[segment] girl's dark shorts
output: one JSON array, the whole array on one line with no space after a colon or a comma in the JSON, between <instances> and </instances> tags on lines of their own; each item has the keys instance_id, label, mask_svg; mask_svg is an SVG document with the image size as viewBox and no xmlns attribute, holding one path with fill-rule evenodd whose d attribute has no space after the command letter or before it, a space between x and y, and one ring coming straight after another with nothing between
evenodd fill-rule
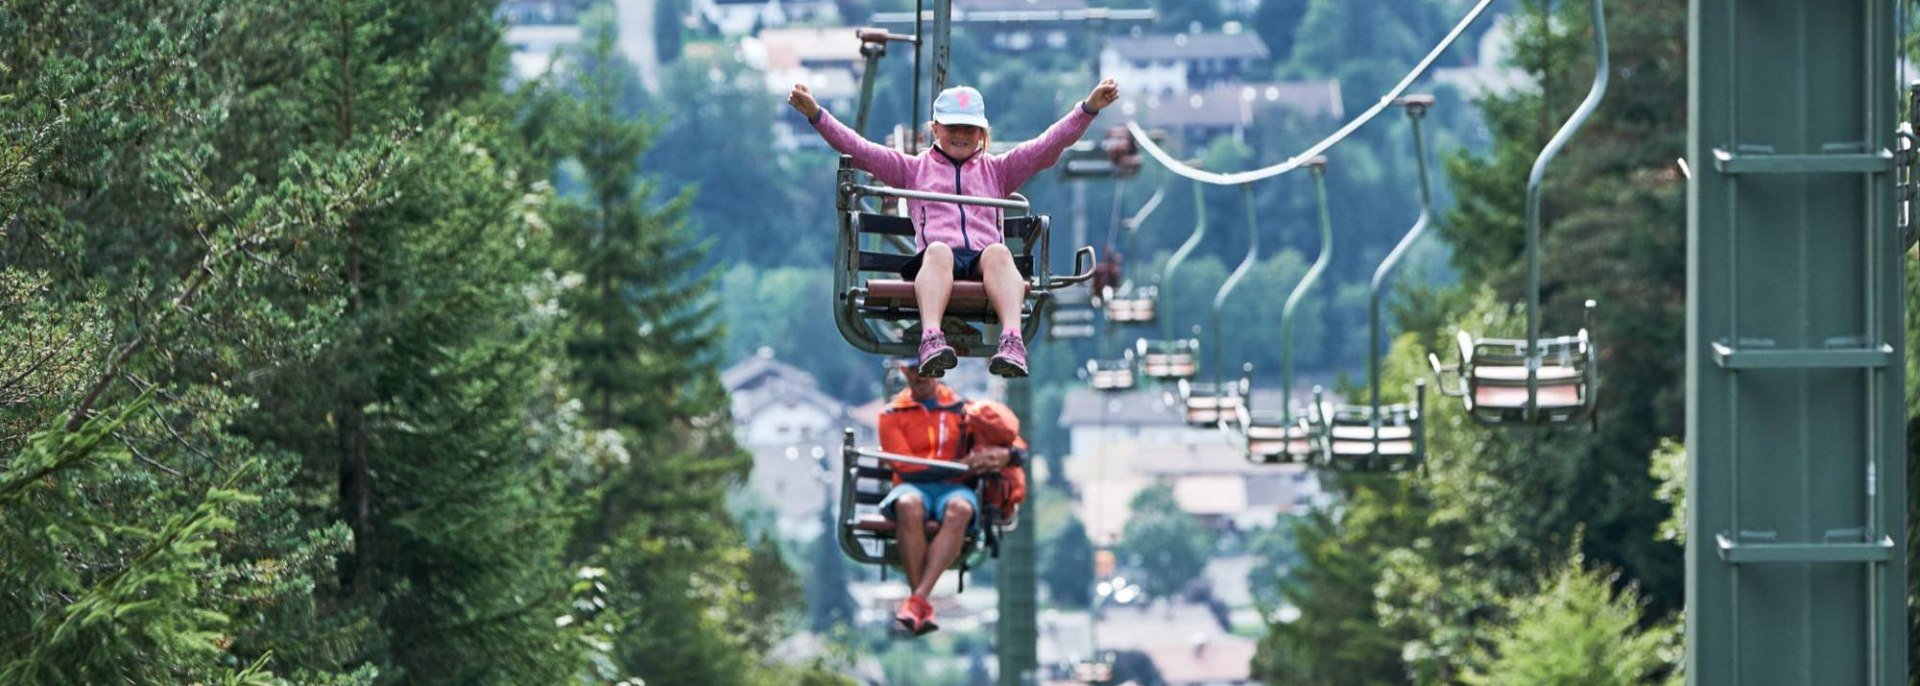
<instances>
[{"instance_id":1,"label":"girl's dark shorts","mask_svg":"<svg viewBox=\"0 0 1920 686\"><path fill-rule=\"evenodd\" d=\"M953 248L952 252L954 257L953 275L956 280L978 281L982 279L980 264L981 251ZM901 274L905 280L914 280L921 269L926 254L924 248L901 267Z\"/></svg>"}]
</instances>

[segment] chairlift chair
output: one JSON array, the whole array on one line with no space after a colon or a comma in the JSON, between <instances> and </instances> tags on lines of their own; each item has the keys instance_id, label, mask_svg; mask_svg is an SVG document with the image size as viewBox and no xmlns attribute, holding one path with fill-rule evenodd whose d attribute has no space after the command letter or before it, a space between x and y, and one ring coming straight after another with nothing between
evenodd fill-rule
<instances>
[{"instance_id":1,"label":"chairlift chair","mask_svg":"<svg viewBox=\"0 0 1920 686\"><path fill-rule=\"evenodd\" d=\"M1132 324L1151 323L1156 318L1156 303L1159 289L1157 285L1137 284L1130 279L1121 279L1119 283L1102 294L1103 307L1108 320L1112 324ZM1159 207L1165 196L1165 188L1158 188L1134 215L1121 221L1121 227L1125 233L1125 250L1120 254L1127 255L1133 252L1138 231L1148 217Z\"/></svg>"},{"instance_id":2,"label":"chairlift chair","mask_svg":"<svg viewBox=\"0 0 1920 686\"><path fill-rule=\"evenodd\" d=\"M1003 220L1005 242L1014 255L1016 268L1026 278L1027 295L1019 325L1024 338L1033 339L1050 303L1051 291L1091 279L1094 248L1084 245L1075 253L1075 274L1063 277L1053 276L1047 267L1050 249L1048 216L1027 214L1028 202L1018 194L1002 199L914 191L860 183L863 173L851 168L851 157L842 155L840 164L837 205L839 222L835 263L836 325L846 340L863 351L886 355L916 355L922 326L913 282L899 278L900 268L913 256L915 228L908 217L865 210L861 201L866 198L910 198L996 207L1018 213ZM997 342L985 324L1000 324L987 299L985 286L979 281L956 281L941 325L948 342L961 357L985 357L994 354ZM879 237L872 250L862 248L862 237Z\"/></svg>"},{"instance_id":3,"label":"chairlift chair","mask_svg":"<svg viewBox=\"0 0 1920 686\"><path fill-rule=\"evenodd\" d=\"M1332 233L1325 186L1326 156L1315 156L1306 163L1315 184L1321 239L1320 253L1285 301L1280 322L1282 354L1282 407L1277 410L1255 410L1251 404L1251 364L1244 366L1249 400L1235 413L1237 430L1249 461L1266 464L1307 462L1315 457L1324 438L1329 410L1316 390L1311 405L1298 412L1294 411L1289 397L1292 391L1292 322L1296 309L1327 267L1332 255Z\"/></svg>"},{"instance_id":4,"label":"chairlift chair","mask_svg":"<svg viewBox=\"0 0 1920 686\"><path fill-rule=\"evenodd\" d=\"M1198 370L1197 356L1199 344L1197 337L1181 339L1169 336L1161 339L1139 339L1136 344L1141 366L1141 374L1147 378L1165 382L1191 378ZM1204 240L1207 225L1205 209L1204 187L1201 182L1194 181L1196 224L1193 232L1168 260L1157 280L1161 286L1173 283L1172 276L1185 260Z\"/></svg>"},{"instance_id":5,"label":"chairlift chair","mask_svg":"<svg viewBox=\"0 0 1920 686\"><path fill-rule=\"evenodd\" d=\"M1368 369L1370 396L1368 404L1348 404L1331 407L1319 457L1322 466L1344 471L1393 472L1408 470L1424 460L1424 420L1425 379L1415 379L1415 403L1382 405L1380 399L1380 305L1389 279L1401 258L1408 252L1430 223L1432 215L1427 164L1420 122L1435 101L1431 95L1409 95L1395 102L1404 107L1412 129L1419 184L1420 213L1417 220L1376 269L1370 284Z\"/></svg>"},{"instance_id":6,"label":"chairlift chair","mask_svg":"<svg viewBox=\"0 0 1920 686\"><path fill-rule=\"evenodd\" d=\"M1405 471L1418 465L1424 457L1424 433L1422 428L1425 394L1424 379L1416 382L1416 401L1413 405L1397 404L1380 407L1364 405L1346 405L1333 408L1328 418L1321 450L1322 465L1342 471L1375 472L1394 472Z\"/></svg>"},{"instance_id":7,"label":"chairlift chair","mask_svg":"<svg viewBox=\"0 0 1920 686\"><path fill-rule=\"evenodd\" d=\"M1030 214L1027 201L1017 193L1007 198L987 198L895 189L863 182L865 175L851 167L850 157L841 155L836 180L835 322L846 341L865 352L899 356L916 355L922 326L912 282L898 278L899 270L916 251L911 218L885 212L866 201L916 199L995 207L1012 213L1001 221L1004 236L1020 274L1028 280L1020 322L998 322L986 298L985 286L977 281L957 281L940 325L958 356L985 357L994 354L998 343L984 325L1018 326L1024 338L1032 341L1050 304L1050 291L1090 279L1096 255L1090 245L1074 252L1075 275L1059 278L1049 272L1048 216ZM951 1L935 2L931 35L896 35L876 28L856 31L867 66L862 75L861 96L855 129L864 136L881 59L889 42L903 42L930 49L933 63L931 85L934 93L945 87L951 43ZM914 50L912 121L920 121L921 51ZM909 154L918 150L918 137L908 133L900 136L900 144Z\"/></svg>"},{"instance_id":8,"label":"chairlift chair","mask_svg":"<svg viewBox=\"0 0 1920 686\"><path fill-rule=\"evenodd\" d=\"M1427 356L1441 393L1460 398L1471 417L1482 424L1505 426L1537 426L1566 424L1584 419L1597 431L1596 392L1598 379L1595 348L1589 334L1595 302L1587 299L1583 318L1586 325L1573 335L1543 338L1540 333L1541 306L1540 241L1541 225L1540 194L1547 166L1584 123L1605 96L1608 80L1608 54L1602 0L1590 0L1594 30L1595 70L1591 91L1537 156L1526 185L1527 330L1525 339L1484 338L1462 330L1458 336L1458 357L1452 364L1442 364L1436 354Z\"/></svg>"},{"instance_id":9,"label":"chairlift chair","mask_svg":"<svg viewBox=\"0 0 1920 686\"><path fill-rule=\"evenodd\" d=\"M1120 358L1106 358L1089 360L1084 371L1091 387L1097 391L1116 392L1132 390L1136 384L1136 361L1132 350L1124 350Z\"/></svg>"},{"instance_id":10,"label":"chairlift chair","mask_svg":"<svg viewBox=\"0 0 1920 686\"><path fill-rule=\"evenodd\" d=\"M1197 338L1158 340L1139 339L1136 343L1136 350L1140 363L1140 375L1156 381L1175 381L1190 378L1197 373L1197 352L1200 344Z\"/></svg>"},{"instance_id":11,"label":"chairlift chair","mask_svg":"<svg viewBox=\"0 0 1920 686\"><path fill-rule=\"evenodd\" d=\"M1251 270L1259 258L1259 234L1251 183L1240 185L1245 206L1249 239L1248 250L1243 259L1223 282L1212 302L1212 367L1214 378L1213 382L1197 382L1190 379L1178 379L1177 388L1185 409L1184 415L1188 425L1196 427L1218 427L1232 419L1244 404L1249 382L1245 377L1236 382L1220 381L1221 367L1219 354L1226 332L1221 323L1221 313L1228 298L1238 284Z\"/></svg>"},{"instance_id":12,"label":"chairlift chair","mask_svg":"<svg viewBox=\"0 0 1920 686\"><path fill-rule=\"evenodd\" d=\"M1083 339L1092 337L1095 333L1096 315L1092 301L1094 296L1089 288L1083 285L1060 290L1054 294L1053 305L1049 309L1047 336L1056 339Z\"/></svg>"},{"instance_id":13,"label":"chairlift chair","mask_svg":"<svg viewBox=\"0 0 1920 686\"><path fill-rule=\"evenodd\" d=\"M1195 382L1188 379L1178 379L1176 385L1184 410L1183 414L1187 425L1198 428L1213 428L1234 417L1244 405L1245 382L1220 383L1212 382Z\"/></svg>"},{"instance_id":14,"label":"chairlift chair","mask_svg":"<svg viewBox=\"0 0 1920 686\"><path fill-rule=\"evenodd\" d=\"M1328 410L1316 389L1312 404L1298 410L1256 410L1247 402L1236 408L1234 421L1248 461L1265 464L1303 463L1311 461L1320 455L1326 431L1326 415Z\"/></svg>"},{"instance_id":15,"label":"chairlift chair","mask_svg":"<svg viewBox=\"0 0 1920 686\"><path fill-rule=\"evenodd\" d=\"M1587 327L1573 335L1540 340L1530 356L1528 340L1518 339L1477 338L1465 331L1457 333L1459 361L1443 365L1431 352L1428 357L1444 393L1461 398L1470 417L1487 425L1562 424L1593 417L1592 389L1597 387L1597 363ZM1533 377L1532 407L1529 411L1529 370ZM1587 304L1589 314L1595 304L1590 299Z\"/></svg>"},{"instance_id":16,"label":"chairlift chair","mask_svg":"<svg viewBox=\"0 0 1920 686\"><path fill-rule=\"evenodd\" d=\"M896 533L896 523L880 514L879 505L893 487L894 465L908 463L939 469L966 471L964 466L954 462L919 459L856 446L853 429L844 431L842 456L837 540L844 554L858 562L886 567L898 567L901 563ZM982 524L976 533L970 533L951 567L960 571L960 586L964 590L965 574L988 556L998 558L1000 537L1017 525L1017 514L995 512L990 504L983 502L975 516ZM929 519L926 523L926 533L930 540L940 529L940 524ZM1000 478L996 471L977 476L983 481Z\"/></svg>"}]
</instances>

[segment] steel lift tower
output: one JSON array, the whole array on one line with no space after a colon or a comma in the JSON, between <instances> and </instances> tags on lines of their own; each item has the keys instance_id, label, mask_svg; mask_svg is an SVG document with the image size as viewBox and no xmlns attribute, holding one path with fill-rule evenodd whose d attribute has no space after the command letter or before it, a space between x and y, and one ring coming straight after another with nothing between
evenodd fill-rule
<instances>
[{"instance_id":1,"label":"steel lift tower","mask_svg":"<svg viewBox=\"0 0 1920 686\"><path fill-rule=\"evenodd\" d=\"M1896 231L1895 152L1897 84L1894 0L1690 0L1688 188L1687 416L1686 679L1692 685L1831 684L1893 686L1907 683L1903 302L1903 242Z\"/></svg>"}]
</instances>

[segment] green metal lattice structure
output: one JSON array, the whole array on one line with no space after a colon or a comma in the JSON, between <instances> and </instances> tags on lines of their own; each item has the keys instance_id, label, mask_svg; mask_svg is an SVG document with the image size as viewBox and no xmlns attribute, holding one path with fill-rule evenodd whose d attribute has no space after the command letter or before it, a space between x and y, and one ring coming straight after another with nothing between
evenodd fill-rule
<instances>
[{"instance_id":1,"label":"green metal lattice structure","mask_svg":"<svg viewBox=\"0 0 1920 686\"><path fill-rule=\"evenodd\" d=\"M1894 154L1896 82L1894 0L1692 0L1689 33L1689 159L1687 367L1688 507L1686 563L1686 675L1688 684L1903 684L1907 682L1903 302L1902 244L1895 228Z\"/></svg>"}]
</instances>

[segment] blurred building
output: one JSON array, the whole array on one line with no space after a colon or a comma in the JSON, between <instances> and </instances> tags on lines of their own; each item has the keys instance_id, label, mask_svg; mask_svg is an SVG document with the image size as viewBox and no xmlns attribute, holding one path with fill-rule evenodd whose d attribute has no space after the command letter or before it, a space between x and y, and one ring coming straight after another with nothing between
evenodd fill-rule
<instances>
[{"instance_id":1,"label":"blurred building","mask_svg":"<svg viewBox=\"0 0 1920 686\"><path fill-rule=\"evenodd\" d=\"M1059 422L1069 436L1069 455L1065 464L1066 478L1078 495L1076 512L1096 546L1117 543L1131 515L1130 503L1138 492L1159 483L1170 484L1180 509L1193 515L1217 532L1230 535L1272 525L1280 517L1323 504L1326 498L1315 475L1304 465L1270 465L1250 463L1219 429L1199 429L1186 426L1174 395L1148 390L1114 394L1076 388L1067 394ZM1253 407L1277 407L1281 397L1277 392L1256 390L1252 400Z\"/></svg>"},{"instance_id":2,"label":"blurred building","mask_svg":"<svg viewBox=\"0 0 1920 686\"><path fill-rule=\"evenodd\" d=\"M753 467L747 486L778 513L780 536L789 540L809 541L820 535L820 513L838 493L838 472L844 428L854 428L857 442L869 446L877 441L873 415L860 413L820 391L816 380L809 374L775 359L770 349L764 349L722 371L722 381L731 398L735 440L753 455Z\"/></svg>"},{"instance_id":3,"label":"blurred building","mask_svg":"<svg viewBox=\"0 0 1920 686\"><path fill-rule=\"evenodd\" d=\"M1268 78L1270 51L1256 33L1238 30L1230 23L1230 31L1213 33L1143 34L1109 37L1099 57L1101 77L1117 79L1126 95L1167 97L1222 85L1232 85Z\"/></svg>"},{"instance_id":4,"label":"blurred building","mask_svg":"<svg viewBox=\"0 0 1920 686\"><path fill-rule=\"evenodd\" d=\"M1172 139L1194 150L1215 138L1230 137L1240 141L1262 111L1273 109L1289 111L1310 119L1338 119L1343 116L1342 95L1339 80L1328 79L1290 82L1246 82L1234 84L1221 83L1199 90L1166 94L1135 95L1122 101L1119 106L1122 113L1149 128L1168 132Z\"/></svg>"},{"instance_id":5,"label":"blurred building","mask_svg":"<svg viewBox=\"0 0 1920 686\"><path fill-rule=\"evenodd\" d=\"M701 26L728 36L750 35L761 29L781 27L797 23L826 22L839 22L838 6L831 0L695 0L693 12Z\"/></svg>"},{"instance_id":6,"label":"blurred building","mask_svg":"<svg viewBox=\"0 0 1920 686\"><path fill-rule=\"evenodd\" d=\"M1492 25L1480 38L1474 58L1467 65L1435 68L1432 73L1433 83L1455 86L1470 100L1490 95L1500 95L1533 86L1533 80L1525 70L1509 65L1508 61L1514 50L1511 24L1516 18L1510 14L1495 18Z\"/></svg>"},{"instance_id":7,"label":"blurred building","mask_svg":"<svg viewBox=\"0 0 1920 686\"><path fill-rule=\"evenodd\" d=\"M800 115L786 104L787 95L794 84L806 84L817 102L851 127L857 114L859 82L864 69L864 60L860 53L861 43L853 26L767 28L752 37L742 39L739 48L743 61L764 75L767 90L777 98L780 110L774 134L775 146L780 149L811 148L826 149L826 144Z\"/></svg>"},{"instance_id":8,"label":"blurred building","mask_svg":"<svg viewBox=\"0 0 1920 686\"><path fill-rule=\"evenodd\" d=\"M571 24L517 24L506 27L502 38L510 51L509 61L513 78L524 81L538 77L550 68L558 70L564 68L565 62L560 59L567 51L575 49L581 42L582 32L579 26Z\"/></svg>"}]
</instances>

